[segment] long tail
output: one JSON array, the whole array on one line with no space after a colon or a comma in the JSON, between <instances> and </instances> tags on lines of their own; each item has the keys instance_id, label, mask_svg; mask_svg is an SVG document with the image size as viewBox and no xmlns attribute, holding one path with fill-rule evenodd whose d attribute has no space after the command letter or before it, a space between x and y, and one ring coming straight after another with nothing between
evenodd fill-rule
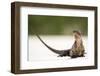
<instances>
[{"instance_id":1,"label":"long tail","mask_svg":"<svg viewBox=\"0 0 100 76\"><path fill-rule=\"evenodd\" d=\"M57 54L61 54L60 55L65 53L66 51L66 53L71 49L63 50L57 50L49 46L42 40L38 34L35 35L39 38L39 39L48 49Z\"/></svg>"}]
</instances>

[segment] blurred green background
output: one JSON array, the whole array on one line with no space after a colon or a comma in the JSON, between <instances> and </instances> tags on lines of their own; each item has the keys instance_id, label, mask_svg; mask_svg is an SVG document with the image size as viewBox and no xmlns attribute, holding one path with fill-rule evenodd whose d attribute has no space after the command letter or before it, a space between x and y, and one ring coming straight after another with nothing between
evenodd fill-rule
<instances>
[{"instance_id":1,"label":"blurred green background","mask_svg":"<svg viewBox=\"0 0 100 76\"><path fill-rule=\"evenodd\" d=\"M34 35L34 33L37 33L41 35L72 35L72 31L74 30L78 30L82 32L83 35L87 35L88 27L88 18L86 17L77 17L63 16L50 16L36 15L28 15L28 34L30 35Z\"/></svg>"}]
</instances>

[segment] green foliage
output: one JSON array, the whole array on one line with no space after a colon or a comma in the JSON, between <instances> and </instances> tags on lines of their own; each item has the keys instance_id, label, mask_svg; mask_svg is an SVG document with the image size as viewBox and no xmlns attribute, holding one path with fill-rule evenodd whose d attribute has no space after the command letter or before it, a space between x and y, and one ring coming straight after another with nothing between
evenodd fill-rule
<instances>
[{"instance_id":1,"label":"green foliage","mask_svg":"<svg viewBox=\"0 0 100 76\"><path fill-rule=\"evenodd\" d=\"M81 31L83 35L87 35L88 25L88 18L86 17L76 17L62 16L50 16L36 15L29 15L28 18L28 33L29 35L33 35L35 33L41 34L44 35L42 34L55 35L65 35L63 34L68 35L72 35L72 31L75 30L80 30Z\"/></svg>"}]
</instances>

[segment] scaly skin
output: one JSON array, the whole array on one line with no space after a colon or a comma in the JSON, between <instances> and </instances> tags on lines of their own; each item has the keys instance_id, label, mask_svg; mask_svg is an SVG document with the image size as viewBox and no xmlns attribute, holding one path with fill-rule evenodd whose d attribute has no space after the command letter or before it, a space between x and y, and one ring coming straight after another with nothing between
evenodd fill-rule
<instances>
[{"instance_id":1,"label":"scaly skin","mask_svg":"<svg viewBox=\"0 0 100 76\"><path fill-rule=\"evenodd\" d=\"M59 56L57 57L70 56L71 58L82 57L84 56L84 50L85 52L84 48L81 34L79 31L73 31L74 36L75 40L75 41L71 49L63 50L58 50L53 48L48 45L42 40L38 34L35 35L39 38L39 39L48 49L57 54L59 54Z\"/></svg>"}]
</instances>

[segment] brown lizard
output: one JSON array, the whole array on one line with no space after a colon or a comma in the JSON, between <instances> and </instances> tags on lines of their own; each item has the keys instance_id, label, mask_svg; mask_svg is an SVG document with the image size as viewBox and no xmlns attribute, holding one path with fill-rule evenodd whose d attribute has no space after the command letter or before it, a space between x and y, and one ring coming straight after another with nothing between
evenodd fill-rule
<instances>
[{"instance_id":1,"label":"brown lizard","mask_svg":"<svg viewBox=\"0 0 100 76\"><path fill-rule=\"evenodd\" d=\"M71 48L72 49L62 50L58 50L53 48L48 45L42 40L38 34L35 35L40 39L40 40L48 49L57 54L59 54L59 57L68 56L72 57L70 58L83 57L84 55L84 53L85 51L82 39L82 36L80 32L76 30L74 31L73 32L73 36L74 34L75 41Z\"/></svg>"}]
</instances>

